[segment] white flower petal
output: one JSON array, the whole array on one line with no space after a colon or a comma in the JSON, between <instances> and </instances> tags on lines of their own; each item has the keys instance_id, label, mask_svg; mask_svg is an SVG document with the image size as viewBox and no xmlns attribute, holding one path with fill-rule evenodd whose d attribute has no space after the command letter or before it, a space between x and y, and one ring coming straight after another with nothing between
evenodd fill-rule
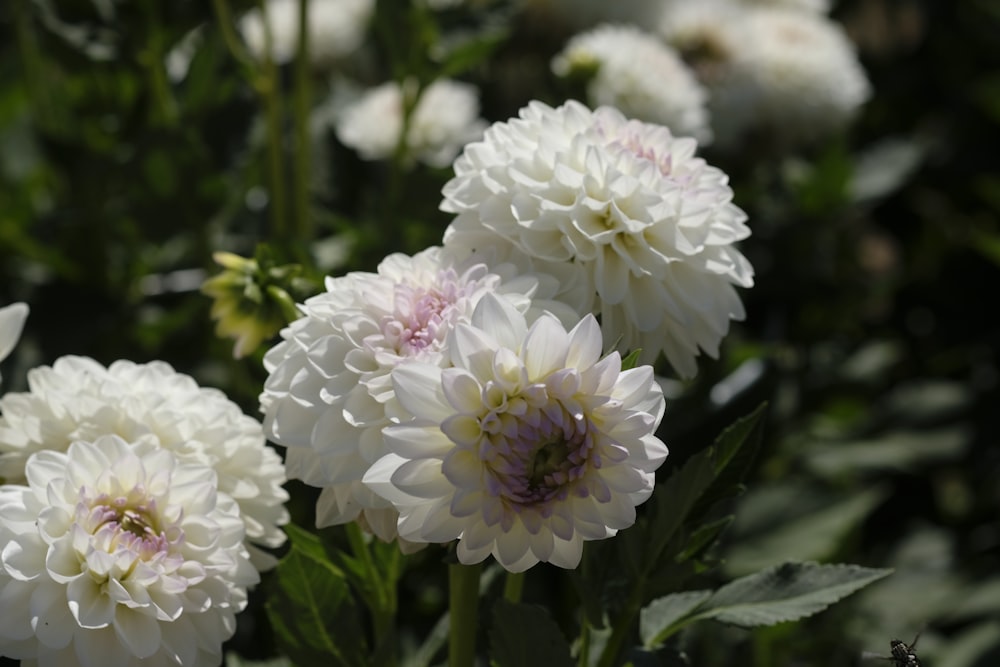
<instances>
[{"instance_id":1,"label":"white flower petal","mask_svg":"<svg viewBox=\"0 0 1000 667\"><path fill-rule=\"evenodd\" d=\"M21 335L23 327L29 313L29 307L23 303L15 303L0 309L0 361L4 360L12 351Z\"/></svg>"},{"instance_id":2,"label":"white flower petal","mask_svg":"<svg viewBox=\"0 0 1000 667\"><path fill-rule=\"evenodd\" d=\"M439 367L417 362L412 362L398 366L392 370L393 384L397 399L408 412L422 419L440 420L450 415L452 410L445 399L441 382L441 371Z\"/></svg>"},{"instance_id":3,"label":"white flower petal","mask_svg":"<svg viewBox=\"0 0 1000 667\"><path fill-rule=\"evenodd\" d=\"M516 350L523 340L527 329L525 319L514 307L509 301L501 297L488 293L482 298L472 314L472 322L478 329L490 333L500 347L512 350Z\"/></svg>"}]
</instances>

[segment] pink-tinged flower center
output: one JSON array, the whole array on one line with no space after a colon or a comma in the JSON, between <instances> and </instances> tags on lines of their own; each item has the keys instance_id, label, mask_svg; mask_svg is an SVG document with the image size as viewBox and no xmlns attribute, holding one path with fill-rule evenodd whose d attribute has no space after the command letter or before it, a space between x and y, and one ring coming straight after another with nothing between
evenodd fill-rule
<instances>
[{"instance_id":1,"label":"pink-tinged flower center","mask_svg":"<svg viewBox=\"0 0 1000 667\"><path fill-rule=\"evenodd\" d=\"M103 493L95 498L86 498L83 489L77 508L78 523L94 537L93 546L108 553L116 553L124 550L131 553L140 560L147 561L152 559L158 554L166 554L177 537L170 539L167 534L177 530L166 530L161 527L155 499L147 498L140 486L123 496L113 497Z\"/></svg>"},{"instance_id":2,"label":"pink-tinged flower center","mask_svg":"<svg viewBox=\"0 0 1000 667\"><path fill-rule=\"evenodd\" d=\"M384 317L381 323L382 333L400 356L415 356L429 347L439 345L443 340L456 305L470 294L475 285L460 283L453 269L439 271L435 287L430 287L401 284L396 285L394 296L394 313Z\"/></svg>"},{"instance_id":3,"label":"pink-tinged flower center","mask_svg":"<svg viewBox=\"0 0 1000 667\"><path fill-rule=\"evenodd\" d=\"M600 461L595 449L594 430L585 416L572 414L557 400L538 407L529 407L525 401L515 399L507 403L510 408L501 414L491 412L481 420L481 427L489 435L480 452L491 474L487 481L490 494L506 499L514 508L542 505L551 501L566 499L571 491L584 495L588 494L587 487L575 483L586 475L589 466L599 467Z\"/></svg>"}]
</instances>

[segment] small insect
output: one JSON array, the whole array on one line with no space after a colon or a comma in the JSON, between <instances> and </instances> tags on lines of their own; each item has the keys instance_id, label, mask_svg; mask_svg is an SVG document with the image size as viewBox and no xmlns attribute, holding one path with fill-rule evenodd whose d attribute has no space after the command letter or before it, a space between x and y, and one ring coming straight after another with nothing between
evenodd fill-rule
<instances>
[{"instance_id":1,"label":"small insect","mask_svg":"<svg viewBox=\"0 0 1000 667\"><path fill-rule=\"evenodd\" d=\"M914 641L909 645L897 639L890 640L891 656L885 659L892 661L895 667L921 667L921 663L914 650L919 636L918 634Z\"/></svg>"}]
</instances>

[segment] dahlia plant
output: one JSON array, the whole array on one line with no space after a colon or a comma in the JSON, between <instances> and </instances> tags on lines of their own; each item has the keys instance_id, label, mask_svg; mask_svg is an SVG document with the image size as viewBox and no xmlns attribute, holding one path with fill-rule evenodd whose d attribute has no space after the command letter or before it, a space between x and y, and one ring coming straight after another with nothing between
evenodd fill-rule
<instances>
[{"instance_id":1,"label":"dahlia plant","mask_svg":"<svg viewBox=\"0 0 1000 667\"><path fill-rule=\"evenodd\" d=\"M699 155L699 144L769 123L798 140L821 125L810 113L844 124L869 92L842 35L817 11L712 2L698 8L627 3L526 3L528 20L559 16L578 33L550 64L570 82L583 73L594 110L573 99L557 106L532 100L511 119L487 125L480 119L479 88L458 80L471 49L445 44L412 74L398 61L391 80L369 81L378 58L364 50L369 27L404 41L398 53L433 31L432 12L459 12L459 2L420 2L408 7L423 29L400 35L383 15L394 5L366 0L261 1L231 30L226 1L215 0L224 38L264 101L272 238L250 259L222 250L213 255L224 270L201 283L219 336L236 340L229 368L251 368L240 384L258 399L259 421L232 398L163 362L103 361L69 354L26 373L27 389L0 396L0 656L31 665L219 665L251 594L267 595L266 615L279 649L296 665L427 665L447 653L448 665L611 665L680 659L673 636L700 619L751 627L806 617L888 573L861 567L792 562L720 585L708 576L719 562L714 550L760 441L764 406L722 429L715 443L673 453L667 398L691 386L708 357L719 358L731 326L746 316L740 291L754 285L754 268L738 246L752 231L725 172ZM402 204L403 175L446 169L438 207L446 215L431 246L413 254L394 252L356 271L320 271L311 224L311 130L331 126L342 149L377 182L386 225L418 215ZM397 635L404 573L416 571L434 581L447 566L448 609L425 637ZM359 80L329 82L333 119L309 116L315 73L334 64ZM0 362L13 350L29 311L19 303L0 309ZM294 61L294 142L285 142L281 66ZM826 48L803 59L774 39L739 42L752 29ZM286 207L284 155L294 152L294 203ZM541 605L558 597L572 601L558 623ZM614 19L657 26L661 34L602 22ZM370 260L360 231L351 250ZM344 88L370 91L344 104Z\"/></svg>"}]
</instances>

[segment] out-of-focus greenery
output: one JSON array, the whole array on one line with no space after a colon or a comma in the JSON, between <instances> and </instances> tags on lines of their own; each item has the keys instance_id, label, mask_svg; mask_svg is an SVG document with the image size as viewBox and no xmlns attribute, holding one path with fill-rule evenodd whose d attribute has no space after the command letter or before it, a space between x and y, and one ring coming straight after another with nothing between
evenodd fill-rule
<instances>
[{"instance_id":1,"label":"out-of-focus greenery","mask_svg":"<svg viewBox=\"0 0 1000 667\"><path fill-rule=\"evenodd\" d=\"M919 652L926 665L982 667L1000 664L1000 329L996 289L1000 284L1000 11L990 0L842 0L833 11L857 42L875 93L851 131L799 155L705 155L729 174L754 235L741 246L755 267L758 285L743 294L749 319L735 326L719 361L705 360L696 382L674 388L661 434L672 450L663 477L710 443L723 426L767 399L770 406L764 442L714 569L702 575L715 584L791 559L895 567L895 574L815 618L750 632L703 624L679 635L679 645L697 665L814 666L862 664L862 651L887 652L890 637L908 641L922 629ZM231 53L213 3L206 0L5 0L0 7L0 304L23 300L32 306L25 335L4 373L4 391L23 389L25 369L72 352L99 359L165 360L206 384L221 387L253 415L263 375L259 357L233 361L231 341L216 340L201 282L215 272L214 251L253 256L257 243L271 240L282 261L304 261L312 278L353 269L371 270L388 251L415 252L438 241L449 218L436 208L449 170L362 161L325 130L312 133L306 215L294 206L296 179L291 98L285 100L278 154L288 224L276 229L272 149L265 140L267 85L292 87L291 66L262 79ZM558 103L570 93L549 75L548 62L567 36L527 23L503 1L434 14L399 0L381 0L371 32L371 53L358 75L374 85L392 76L458 76L480 85L487 120L505 120L532 98ZM402 638L418 642L429 634L446 603L435 551L417 556L399 594ZM273 657L272 641L256 596L231 647L246 660ZM580 602L573 591L547 585L547 568L529 571L529 587L566 623ZM187 41L193 55L184 79L174 83L167 54ZM311 493L292 483L296 523L311 525ZM314 103L324 94L325 78L312 73ZM234 18L253 3L225 2Z\"/></svg>"}]
</instances>

